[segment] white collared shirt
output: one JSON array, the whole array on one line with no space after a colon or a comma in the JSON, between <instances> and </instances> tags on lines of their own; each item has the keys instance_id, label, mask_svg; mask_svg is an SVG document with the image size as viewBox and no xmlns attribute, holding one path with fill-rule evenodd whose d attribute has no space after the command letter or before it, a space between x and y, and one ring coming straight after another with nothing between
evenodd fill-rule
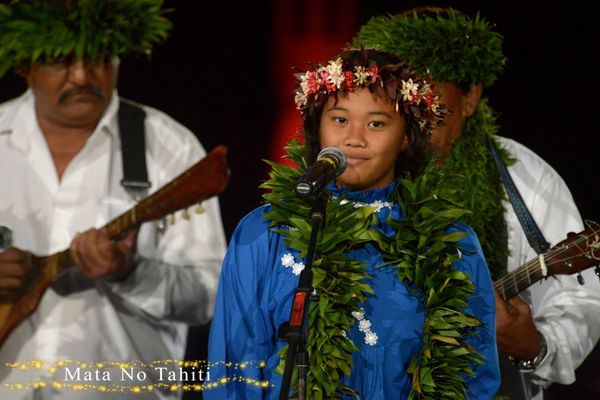
<instances>
[{"instance_id":1,"label":"white collared shirt","mask_svg":"<svg viewBox=\"0 0 600 400\"><path fill-rule=\"evenodd\" d=\"M217 197L204 202L205 212L197 215L190 211L191 221L182 220L161 230L153 223L143 223L138 240L139 263L134 273L125 282L110 284L84 278L73 267L59 277L45 293L36 311L15 329L0 349L0 362L40 360L48 365L63 360L74 362L146 362L183 358L186 344L187 323L203 324L211 318L222 259L226 246ZM33 94L28 92L0 106L0 224L13 230L14 246L39 255L52 254L68 248L75 234L93 227L100 227L135 204L130 195L121 187L122 167L117 118L118 96L114 93L110 106L83 148L69 164L59 180L49 151L36 119ZM145 106L146 154L151 191L156 191L205 155L205 151L191 132L160 111ZM130 393L101 394L96 390L59 390L50 386L34 393L30 390L8 390L6 383L62 380L65 376L43 369L20 370L0 365L0 399L125 399ZM159 396L155 391L132 399L176 398L180 395L165 389Z\"/></svg>"},{"instance_id":2,"label":"white collared shirt","mask_svg":"<svg viewBox=\"0 0 600 400\"><path fill-rule=\"evenodd\" d=\"M600 336L600 284L592 269L584 271L585 285L580 285L575 275L561 275L533 285L523 296L531 303L536 326L545 337L548 345L548 354L541 364L533 373L534 382L545 387L554 382L565 384L573 383L575 379L574 372L593 348ZM548 242L554 245L566 238L569 232L579 232L583 230L582 220L568 187L556 171L536 154L524 146L510 139L499 138L501 145L509 151L518 161L508 169L524 201ZM508 231L508 242L510 253L507 270L511 271L538 256L530 246L510 203L506 203L506 217Z\"/></svg>"}]
</instances>

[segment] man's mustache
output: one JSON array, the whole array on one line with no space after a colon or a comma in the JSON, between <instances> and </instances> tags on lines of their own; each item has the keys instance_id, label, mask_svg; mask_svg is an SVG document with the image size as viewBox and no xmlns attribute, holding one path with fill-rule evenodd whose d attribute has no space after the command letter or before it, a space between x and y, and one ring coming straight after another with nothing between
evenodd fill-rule
<instances>
[{"instance_id":1,"label":"man's mustache","mask_svg":"<svg viewBox=\"0 0 600 400\"><path fill-rule=\"evenodd\" d=\"M100 89L96 86L92 85L85 85L83 86L78 86L67 90L61 93L59 97L59 102L60 104L64 103L67 99L73 95L80 94L90 94L96 97L101 100L104 99L104 95Z\"/></svg>"}]
</instances>

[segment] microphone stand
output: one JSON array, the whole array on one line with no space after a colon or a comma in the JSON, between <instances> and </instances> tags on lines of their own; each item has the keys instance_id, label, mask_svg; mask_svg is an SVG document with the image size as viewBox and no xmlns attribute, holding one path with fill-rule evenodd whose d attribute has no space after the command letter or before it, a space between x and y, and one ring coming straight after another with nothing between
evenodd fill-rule
<instances>
[{"instance_id":1,"label":"microphone stand","mask_svg":"<svg viewBox=\"0 0 600 400\"><path fill-rule=\"evenodd\" d=\"M316 257L316 246L320 230L325 223L327 195L322 194L315 198L311 211L311 217L312 225L307 254L305 267L300 275L297 289L295 291L290 314L290 319L279 326L278 335L279 339L288 342L288 349L280 391L279 400L288 400L289 392L294 364L298 367L298 400L306 400L306 393L307 375L309 363L306 345L308 337L308 318L310 301L318 298L313 295L312 278L312 265Z\"/></svg>"}]
</instances>

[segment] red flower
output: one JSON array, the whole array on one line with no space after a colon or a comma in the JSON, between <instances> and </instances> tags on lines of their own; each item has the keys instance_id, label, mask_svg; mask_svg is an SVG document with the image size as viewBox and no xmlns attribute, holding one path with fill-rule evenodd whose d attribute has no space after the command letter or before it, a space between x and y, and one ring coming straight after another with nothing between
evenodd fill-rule
<instances>
[{"instance_id":1,"label":"red flower","mask_svg":"<svg viewBox=\"0 0 600 400\"><path fill-rule=\"evenodd\" d=\"M421 96L422 95L418 92L412 96L411 104L418 104L420 100Z\"/></svg>"},{"instance_id":2,"label":"red flower","mask_svg":"<svg viewBox=\"0 0 600 400\"><path fill-rule=\"evenodd\" d=\"M354 90L354 81L353 83L354 77L354 73L351 71L345 71L344 74L344 79L345 77L344 84L344 89L349 90L347 91L353 92Z\"/></svg>"},{"instance_id":3,"label":"red flower","mask_svg":"<svg viewBox=\"0 0 600 400\"><path fill-rule=\"evenodd\" d=\"M316 93L318 90L319 84L317 75L316 71L311 71L307 73L308 81L308 93L311 94Z\"/></svg>"},{"instance_id":4,"label":"red flower","mask_svg":"<svg viewBox=\"0 0 600 400\"><path fill-rule=\"evenodd\" d=\"M423 98L424 101L427 107L427 108L431 108L432 104L434 104L435 100L434 96L432 91L429 91Z\"/></svg>"},{"instance_id":5,"label":"red flower","mask_svg":"<svg viewBox=\"0 0 600 400\"><path fill-rule=\"evenodd\" d=\"M378 67L376 64L368 69L368 72L370 76L371 83L373 83L380 77L378 74Z\"/></svg>"}]
</instances>

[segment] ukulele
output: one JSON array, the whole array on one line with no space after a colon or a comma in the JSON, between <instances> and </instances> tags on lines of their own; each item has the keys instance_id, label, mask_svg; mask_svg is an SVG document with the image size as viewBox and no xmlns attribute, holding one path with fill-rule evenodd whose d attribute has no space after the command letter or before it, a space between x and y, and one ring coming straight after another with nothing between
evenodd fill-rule
<instances>
[{"instance_id":1,"label":"ukulele","mask_svg":"<svg viewBox=\"0 0 600 400\"><path fill-rule=\"evenodd\" d=\"M534 283L551 276L563 274L568 275L580 272L596 265L596 273L600 278L600 225L590 222L588 228L578 233L570 233L565 240L560 242L547 251L494 282L494 287L505 301L514 297ZM580 284L584 284L583 277L579 274L577 278Z\"/></svg>"},{"instance_id":2,"label":"ukulele","mask_svg":"<svg viewBox=\"0 0 600 400\"><path fill-rule=\"evenodd\" d=\"M229 172L226 160L227 149L223 146L219 146L214 149L204 158L186 170L156 192L139 202L135 206L106 224L103 228L108 230L110 238L117 239L127 231L149 221L159 219L219 194L223 192L229 181ZM72 265L69 254L70 250L66 250L46 256L33 256L34 271L20 289L8 293L3 292L0 296L0 347L16 326L34 312L47 288L57 276Z\"/></svg>"}]
</instances>

